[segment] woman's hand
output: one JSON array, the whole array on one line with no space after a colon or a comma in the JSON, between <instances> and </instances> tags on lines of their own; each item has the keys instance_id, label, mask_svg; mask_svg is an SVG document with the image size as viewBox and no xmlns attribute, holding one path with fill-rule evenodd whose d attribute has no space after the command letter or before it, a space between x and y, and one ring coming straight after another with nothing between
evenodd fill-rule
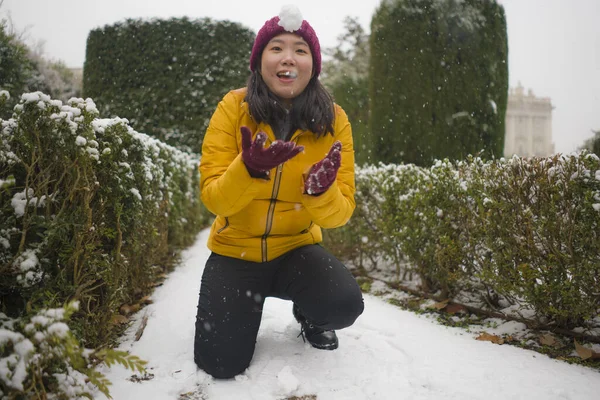
<instances>
[{"instance_id":1,"label":"woman's hand","mask_svg":"<svg viewBox=\"0 0 600 400\"><path fill-rule=\"evenodd\" d=\"M268 148L263 148L268 136L263 132L259 132L253 142L252 139L252 133L247 126L241 127L242 143L242 158L251 176L256 177L266 177L271 169L292 158L304 150L304 146L298 146L293 142L286 142L279 140L274 141Z\"/></svg>"},{"instance_id":2,"label":"woman's hand","mask_svg":"<svg viewBox=\"0 0 600 400\"><path fill-rule=\"evenodd\" d=\"M342 146L341 142L337 141L332 146L330 150L324 159L314 164L309 171L308 175L305 180L304 185L305 193L312 195L318 195L326 191L333 183L336 179L338 170L341 164L341 153Z\"/></svg>"}]
</instances>

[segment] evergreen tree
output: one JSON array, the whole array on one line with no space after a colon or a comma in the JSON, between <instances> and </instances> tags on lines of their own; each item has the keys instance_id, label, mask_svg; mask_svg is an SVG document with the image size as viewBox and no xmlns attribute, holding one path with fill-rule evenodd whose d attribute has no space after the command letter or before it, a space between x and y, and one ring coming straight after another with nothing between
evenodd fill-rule
<instances>
[{"instance_id":1,"label":"evergreen tree","mask_svg":"<svg viewBox=\"0 0 600 400\"><path fill-rule=\"evenodd\" d=\"M61 100L65 102L72 97L79 97L81 93L74 73L61 61L49 61L43 57L43 44L38 44L34 50L24 42L22 38L23 34L16 34L9 21L2 19L0 23L0 90L5 90L9 92L10 98L0 113L0 117L7 118L12 114L13 107L17 104L22 94L29 92L40 91L51 96L52 98Z\"/></svg>"},{"instance_id":2,"label":"evergreen tree","mask_svg":"<svg viewBox=\"0 0 600 400\"><path fill-rule=\"evenodd\" d=\"M594 132L594 138L592 148L592 152L598 156L600 157L600 130L596 131L592 131Z\"/></svg>"},{"instance_id":3,"label":"evergreen tree","mask_svg":"<svg viewBox=\"0 0 600 400\"><path fill-rule=\"evenodd\" d=\"M593 129L592 132L594 136L586 140L583 145L579 148L580 150L585 149L589 150L590 151L600 157L600 130L595 131Z\"/></svg>"},{"instance_id":4,"label":"evergreen tree","mask_svg":"<svg viewBox=\"0 0 600 400\"><path fill-rule=\"evenodd\" d=\"M46 59L43 55L43 49L39 48L34 51L29 49L28 57L35 70L31 76L29 83L30 90L42 92L49 95L54 99L60 100L66 103L71 97L81 97L81 86L72 70L68 68L63 61L51 61Z\"/></svg>"},{"instance_id":5,"label":"evergreen tree","mask_svg":"<svg viewBox=\"0 0 600 400\"><path fill-rule=\"evenodd\" d=\"M331 57L323 66L323 72L321 78L322 82L332 94L335 100L345 111L348 115L353 131L356 164L363 164L370 161L370 149L368 125L369 111L368 84L369 45L368 36L356 18L347 17L344 21L345 32L338 37L337 47L324 50L325 54Z\"/></svg>"},{"instance_id":6,"label":"evergreen tree","mask_svg":"<svg viewBox=\"0 0 600 400\"><path fill-rule=\"evenodd\" d=\"M13 107L17 102L23 92L28 91L29 83L34 72L34 67L28 56L28 48L18 38L15 33L10 31L7 20L0 20L0 90L5 90L9 92L11 97L7 102L7 106L1 110L0 118L9 118Z\"/></svg>"},{"instance_id":7,"label":"evergreen tree","mask_svg":"<svg viewBox=\"0 0 600 400\"><path fill-rule=\"evenodd\" d=\"M460 159L469 154L480 154L484 157L501 157L504 140L504 123L508 89L507 38L504 8L494 0L384 0L374 14L371 26L371 60L369 74L371 105L370 129L375 137L374 149L379 161L390 163L414 163L418 165L428 165L435 159Z\"/></svg>"}]
</instances>

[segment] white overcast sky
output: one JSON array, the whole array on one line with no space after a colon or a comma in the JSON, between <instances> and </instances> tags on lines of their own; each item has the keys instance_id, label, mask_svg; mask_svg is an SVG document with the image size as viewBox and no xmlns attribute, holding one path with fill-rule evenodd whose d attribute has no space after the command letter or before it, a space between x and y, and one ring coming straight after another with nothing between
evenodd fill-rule
<instances>
[{"instance_id":1,"label":"white overcast sky","mask_svg":"<svg viewBox=\"0 0 600 400\"><path fill-rule=\"evenodd\" d=\"M532 89L536 96L550 97L555 108L553 115L553 139L558 152L568 152L574 150L587 138L592 136L591 129L600 130L600 0L498 0L504 5L507 16L509 43L509 72L511 88L519 82L527 89ZM5 18L8 13L17 31L26 31L30 43L43 41L46 58L61 60L71 67L82 67L84 60L87 35L91 29L131 18L207 17L238 22L257 32L266 19L278 14L282 4L296 4L318 34L323 48L336 46L336 39L343 29L343 19L347 16L357 17L367 32L370 30L370 19L381 0L305 0L301 2L268 0L84 0L4 0L0 13Z\"/></svg>"}]
</instances>

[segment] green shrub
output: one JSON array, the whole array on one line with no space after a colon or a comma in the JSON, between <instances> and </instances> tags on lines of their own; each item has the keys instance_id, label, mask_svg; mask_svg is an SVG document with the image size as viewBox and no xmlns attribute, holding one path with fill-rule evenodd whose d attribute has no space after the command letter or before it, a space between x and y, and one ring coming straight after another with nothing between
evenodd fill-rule
<instances>
[{"instance_id":1,"label":"green shrub","mask_svg":"<svg viewBox=\"0 0 600 400\"><path fill-rule=\"evenodd\" d=\"M400 166L391 164L378 167L368 165L356 168L356 208L353 215L348 224L341 228L325 231L324 239L326 244L335 252L346 260L351 261L353 265L367 271L376 270L384 270L390 265L394 266L397 278L407 260L393 235L396 230L399 191L404 186L397 183L405 177L411 174L404 169L414 170L414 166ZM402 271L404 278L410 271Z\"/></svg>"},{"instance_id":2,"label":"green shrub","mask_svg":"<svg viewBox=\"0 0 600 400\"><path fill-rule=\"evenodd\" d=\"M145 362L134 356L121 351L107 350L96 352L83 348L70 330L66 323L78 308L78 302L72 302L63 308L42 310L32 317L18 320L9 318L0 312L0 365L4 366L0 379L0 395L4 399L75 399L90 398L99 391L110 397L108 386L110 382L99 372L93 368L99 358L107 365L118 361L127 368L143 372Z\"/></svg>"},{"instance_id":3,"label":"green shrub","mask_svg":"<svg viewBox=\"0 0 600 400\"><path fill-rule=\"evenodd\" d=\"M583 152L578 155L563 156L559 155L547 158L522 159L515 157L507 161L490 163L478 171L481 177L473 187L473 194L476 199L472 214L471 230L478 239L473 241L479 248L478 268L484 281L488 282L496 291L517 301L522 300L535 310L538 318L551 320L560 326L575 326L599 314L597 305L600 300L600 232L600 164L597 156Z\"/></svg>"},{"instance_id":4,"label":"green shrub","mask_svg":"<svg viewBox=\"0 0 600 400\"><path fill-rule=\"evenodd\" d=\"M198 159L148 136L134 131L123 119L100 119L92 99L72 99L68 106L39 92L23 95L11 119L2 121L0 137L0 234L0 266L0 298L4 312L15 318L28 310L58 306L68 299L78 299L83 307L76 315L74 329L86 345L94 347L106 344L114 333L109 320L120 304L133 301L150 288L157 276L173 263L174 250L190 243L206 218L201 209L198 193Z\"/></svg>"},{"instance_id":5,"label":"green shrub","mask_svg":"<svg viewBox=\"0 0 600 400\"><path fill-rule=\"evenodd\" d=\"M394 273L397 280L407 280L416 272L422 291L438 292L443 297L452 297L461 292L468 292L499 308L498 295L520 309L531 309L538 322L552 323L559 327L575 328L600 316L600 159L593 154L583 152L575 155L528 159L515 158L485 162L477 156L458 162L439 161L429 169L408 165L382 165L357 168L357 208L349 223L337 233L328 235L327 239L336 238L332 246L337 255L366 270L377 269Z\"/></svg>"},{"instance_id":6,"label":"green shrub","mask_svg":"<svg viewBox=\"0 0 600 400\"><path fill-rule=\"evenodd\" d=\"M0 311L7 322L2 324L2 356L20 369L5 377L12 380L17 374L24 387L7 382L0 389L14 398L43 398L44 390L62 394L60 386L70 382L77 386L76 392L82 395L89 388L83 379L87 379L104 392L107 383L87 365L88 361L121 362L134 367L138 362L131 356L110 350L95 352L93 361L86 360L84 348L110 348L119 330L110 321L123 303L132 304L150 291L157 279L174 264L179 249L190 244L210 217L199 201L198 158L133 130L123 118L101 119L93 100L73 98L66 105L40 92L23 94L10 119L0 121ZM80 308L72 311L68 333L59 335L47 345L48 358L31 357L32 346L39 345L28 336L27 320L36 321L35 315L77 300ZM10 94L0 89L0 107L5 105ZM21 345L23 351L15 356Z\"/></svg>"}]
</instances>

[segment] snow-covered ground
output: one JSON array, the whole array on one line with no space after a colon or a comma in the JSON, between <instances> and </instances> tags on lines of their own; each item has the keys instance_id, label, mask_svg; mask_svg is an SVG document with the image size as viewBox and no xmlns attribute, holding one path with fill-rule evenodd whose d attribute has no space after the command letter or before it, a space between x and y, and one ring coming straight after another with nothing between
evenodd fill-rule
<instances>
[{"instance_id":1,"label":"snow-covered ground","mask_svg":"<svg viewBox=\"0 0 600 400\"><path fill-rule=\"evenodd\" d=\"M183 253L183 262L152 295L153 303L139 312L120 347L148 361L148 380L130 379L134 373L119 366L102 370L112 382L111 395L115 400L197 400L234 399L277 400L306 395L307 399L330 400L394 399L429 400L516 399L531 400L596 400L600 398L600 372L555 360L535 352L474 340L478 334L440 325L428 318L404 311L373 296L365 295L365 312L352 327L338 332L341 347L335 351L315 350L298 337L299 326L292 317L291 303L271 298L267 299L253 361L245 373L231 380L216 380L196 368L193 359L194 320L202 271L209 252L205 245L208 234L207 229L199 234L195 244ZM143 316L147 316L147 325L140 340L133 340ZM96 399L106 399L102 394Z\"/></svg>"}]
</instances>

